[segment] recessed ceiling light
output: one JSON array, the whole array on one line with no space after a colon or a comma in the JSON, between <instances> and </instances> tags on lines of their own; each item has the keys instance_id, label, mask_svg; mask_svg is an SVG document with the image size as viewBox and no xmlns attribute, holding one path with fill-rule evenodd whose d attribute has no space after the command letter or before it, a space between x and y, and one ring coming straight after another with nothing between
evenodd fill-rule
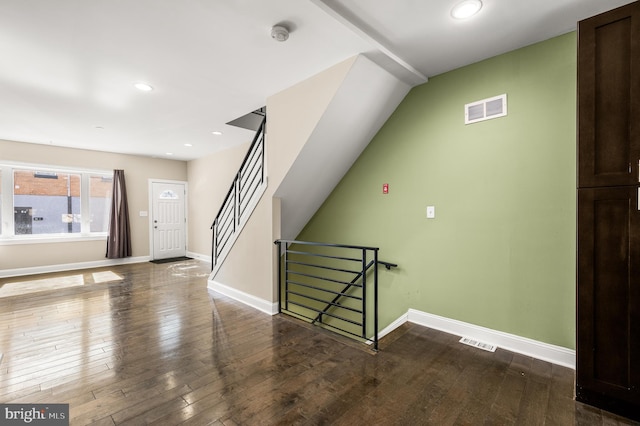
<instances>
[{"instance_id":1,"label":"recessed ceiling light","mask_svg":"<svg viewBox=\"0 0 640 426\"><path fill-rule=\"evenodd\" d=\"M100 126L95 126L95 129L100 130L104 130L104 127Z\"/></svg>"},{"instance_id":2,"label":"recessed ceiling light","mask_svg":"<svg viewBox=\"0 0 640 426\"><path fill-rule=\"evenodd\" d=\"M456 19L465 19L469 18L479 12L482 7L482 2L479 0L465 0L453 7L451 13L452 17Z\"/></svg>"},{"instance_id":3,"label":"recessed ceiling light","mask_svg":"<svg viewBox=\"0 0 640 426\"><path fill-rule=\"evenodd\" d=\"M192 147L193 145L189 143L185 143L184 146L187 147Z\"/></svg>"},{"instance_id":4,"label":"recessed ceiling light","mask_svg":"<svg viewBox=\"0 0 640 426\"><path fill-rule=\"evenodd\" d=\"M167 156L171 156L174 154L170 152L167 152L166 154Z\"/></svg>"},{"instance_id":5,"label":"recessed ceiling light","mask_svg":"<svg viewBox=\"0 0 640 426\"><path fill-rule=\"evenodd\" d=\"M212 134L218 136L222 135L224 133L220 131L213 131Z\"/></svg>"},{"instance_id":6,"label":"recessed ceiling light","mask_svg":"<svg viewBox=\"0 0 640 426\"><path fill-rule=\"evenodd\" d=\"M134 87L141 91L146 91L146 92L154 90L153 89L153 87L148 84L140 82L141 83L136 83L135 82Z\"/></svg>"}]
</instances>

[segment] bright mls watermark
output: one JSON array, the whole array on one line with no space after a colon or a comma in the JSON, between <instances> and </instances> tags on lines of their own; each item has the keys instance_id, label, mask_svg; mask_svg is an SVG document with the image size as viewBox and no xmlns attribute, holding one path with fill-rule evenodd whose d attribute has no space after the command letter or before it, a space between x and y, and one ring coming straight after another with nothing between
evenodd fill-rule
<instances>
[{"instance_id":1,"label":"bright mls watermark","mask_svg":"<svg viewBox=\"0 0 640 426\"><path fill-rule=\"evenodd\" d=\"M69 404L0 404L0 424L4 426L17 425L60 426L69 426Z\"/></svg>"}]
</instances>

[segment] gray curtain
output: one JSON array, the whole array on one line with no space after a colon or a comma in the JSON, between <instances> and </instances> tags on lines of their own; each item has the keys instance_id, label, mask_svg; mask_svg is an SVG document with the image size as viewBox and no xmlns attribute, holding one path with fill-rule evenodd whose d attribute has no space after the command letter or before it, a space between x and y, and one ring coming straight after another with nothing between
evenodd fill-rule
<instances>
[{"instance_id":1,"label":"gray curtain","mask_svg":"<svg viewBox=\"0 0 640 426\"><path fill-rule=\"evenodd\" d=\"M110 259L114 259L132 256L130 227L124 170L114 170L113 179L112 197L107 246L106 257Z\"/></svg>"}]
</instances>

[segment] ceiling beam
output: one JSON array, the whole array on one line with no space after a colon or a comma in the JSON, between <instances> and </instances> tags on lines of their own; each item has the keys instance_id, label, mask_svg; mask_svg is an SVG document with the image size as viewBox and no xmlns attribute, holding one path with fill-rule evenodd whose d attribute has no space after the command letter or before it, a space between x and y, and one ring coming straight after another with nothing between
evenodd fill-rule
<instances>
[{"instance_id":1,"label":"ceiling beam","mask_svg":"<svg viewBox=\"0 0 640 426\"><path fill-rule=\"evenodd\" d=\"M309 0L314 4L366 42L376 51L372 52L365 52L365 55L402 80L412 86L422 84L428 81L428 77L423 74L409 63L397 55L380 40L380 36L370 29L360 20L347 10L338 6L335 1L328 0Z\"/></svg>"}]
</instances>

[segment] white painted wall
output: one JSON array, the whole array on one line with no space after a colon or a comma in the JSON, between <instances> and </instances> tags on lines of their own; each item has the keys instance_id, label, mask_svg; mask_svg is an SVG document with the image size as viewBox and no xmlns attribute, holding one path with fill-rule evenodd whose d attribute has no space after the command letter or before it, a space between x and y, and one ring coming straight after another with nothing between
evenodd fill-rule
<instances>
[{"instance_id":1,"label":"white painted wall","mask_svg":"<svg viewBox=\"0 0 640 426\"><path fill-rule=\"evenodd\" d=\"M293 239L297 236L403 99L410 90L410 86L402 82L364 56L358 56L336 93L274 195L282 199L282 239Z\"/></svg>"},{"instance_id":2,"label":"white painted wall","mask_svg":"<svg viewBox=\"0 0 640 426\"><path fill-rule=\"evenodd\" d=\"M196 255L210 261L211 252L212 232L210 227L217 213L225 198L251 143L250 139L245 144L222 151L200 159L189 161L187 165L187 173L189 185L189 203L188 208L189 216L188 221L189 225L188 250L192 256Z\"/></svg>"}]
</instances>

